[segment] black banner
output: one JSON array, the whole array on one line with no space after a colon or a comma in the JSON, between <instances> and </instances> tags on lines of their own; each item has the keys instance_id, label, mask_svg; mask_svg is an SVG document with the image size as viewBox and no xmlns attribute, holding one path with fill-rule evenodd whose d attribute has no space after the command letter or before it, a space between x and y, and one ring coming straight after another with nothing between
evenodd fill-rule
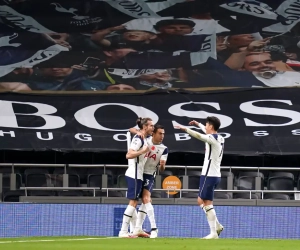
<instances>
[{"instance_id":1,"label":"black banner","mask_svg":"<svg viewBox=\"0 0 300 250\"><path fill-rule=\"evenodd\" d=\"M207 116L217 116L221 121L222 125L219 131L225 138L225 154L251 155L266 154L299 154L300 134L300 104L299 99L300 89L269 89L215 93L153 92L146 94L105 94L68 96L62 95L28 95L8 93L1 94L0 109L0 150L32 150L41 151L45 150L70 151L110 152L127 150L126 135L129 128L135 126L136 117L151 117L154 122L165 126L166 132L164 142L169 148L171 152L204 152L204 143L195 139L180 131L173 128L176 124L187 125L190 120L194 119L204 123Z\"/></svg>"}]
</instances>

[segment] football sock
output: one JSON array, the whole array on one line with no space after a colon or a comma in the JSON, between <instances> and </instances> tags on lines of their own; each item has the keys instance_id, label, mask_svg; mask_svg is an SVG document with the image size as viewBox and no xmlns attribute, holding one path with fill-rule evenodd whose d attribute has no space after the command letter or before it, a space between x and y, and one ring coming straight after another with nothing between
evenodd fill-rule
<instances>
[{"instance_id":1,"label":"football sock","mask_svg":"<svg viewBox=\"0 0 300 250\"><path fill-rule=\"evenodd\" d=\"M215 211L213 207L213 205L207 205L209 206L205 206L204 209L205 209L208 222L208 223L210 227L210 233L212 234L216 234L216 215Z\"/></svg>"},{"instance_id":2,"label":"football sock","mask_svg":"<svg viewBox=\"0 0 300 250\"><path fill-rule=\"evenodd\" d=\"M137 220L135 228L138 229L142 229L142 226L146 217L147 214L145 205L144 204L140 204L142 205L139 208L139 210L137 214Z\"/></svg>"},{"instance_id":3,"label":"football sock","mask_svg":"<svg viewBox=\"0 0 300 250\"><path fill-rule=\"evenodd\" d=\"M151 229L156 229L156 225L154 213L154 209L151 203L150 202L146 204L145 205L146 209L149 220L151 225Z\"/></svg>"},{"instance_id":4,"label":"football sock","mask_svg":"<svg viewBox=\"0 0 300 250\"><path fill-rule=\"evenodd\" d=\"M122 224L121 231L125 233L126 232L128 232L128 229L130 221L132 217L133 212L134 214L135 207L128 205L124 213L123 218Z\"/></svg>"}]
</instances>

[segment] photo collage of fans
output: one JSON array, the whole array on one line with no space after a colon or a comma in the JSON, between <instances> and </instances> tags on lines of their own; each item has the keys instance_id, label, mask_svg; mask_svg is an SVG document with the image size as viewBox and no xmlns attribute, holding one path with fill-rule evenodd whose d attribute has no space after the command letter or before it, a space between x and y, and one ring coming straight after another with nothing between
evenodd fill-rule
<instances>
[{"instance_id":1,"label":"photo collage of fans","mask_svg":"<svg viewBox=\"0 0 300 250\"><path fill-rule=\"evenodd\" d=\"M108 0L0 0L0 89L14 91L127 91L166 89L237 88L286 87L300 86L300 0L138 0L134 1Z\"/></svg>"}]
</instances>

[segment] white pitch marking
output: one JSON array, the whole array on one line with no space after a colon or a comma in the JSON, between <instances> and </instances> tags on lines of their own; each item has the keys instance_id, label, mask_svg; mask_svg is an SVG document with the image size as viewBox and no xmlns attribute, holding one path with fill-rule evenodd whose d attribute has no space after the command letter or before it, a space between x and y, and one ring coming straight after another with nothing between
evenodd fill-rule
<instances>
[{"instance_id":1,"label":"white pitch marking","mask_svg":"<svg viewBox=\"0 0 300 250\"><path fill-rule=\"evenodd\" d=\"M67 241L80 241L97 240L114 239L120 239L117 237L107 237L103 238L81 238L75 239L77 238L71 239L50 239L32 240L26 240L4 241L0 241L0 244L4 244L19 243L29 243L46 242L50 242Z\"/></svg>"}]
</instances>

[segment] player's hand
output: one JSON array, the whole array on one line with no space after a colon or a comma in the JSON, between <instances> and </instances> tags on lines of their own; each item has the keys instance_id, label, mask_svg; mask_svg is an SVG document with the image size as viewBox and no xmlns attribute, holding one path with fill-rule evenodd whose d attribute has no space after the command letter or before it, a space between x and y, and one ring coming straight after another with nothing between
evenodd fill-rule
<instances>
[{"instance_id":1,"label":"player's hand","mask_svg":"<svg viewBox=\"0 0 300 250\"><path fill-rule=\"evenodd\" d=\"M193 121L189 122L189 125L192 125L199 126L199 122L195 121L194 119Z\"/></svg>"},{"instance_id":2,"label":"player's hand","mask_svg":"<svg viewBox=\"0 0 300 250\"><path fill-rule=\"evenodd\" d=\"M186 128L182 126L178 125L180 126L174 126L175 129L180 129L184 131L186 131Z\"/></svg>"},{"instance_id":3,"label":"player's hand","mask_svg":"<svg viewBox=\"0 0 300 250\"><path fill-rule=\"evenodd\" d=\"M144 134L139 131L138 130L136 134L143 139L144 139Z\"/></svg>"},{"instance_id":4,"label":"player's hand","mask_svg":"<svg viewBox=\"0 0 300 250\"><path fill-rule=\"evenodd\" d=\"M150 147L149 149L148 145L144 145L142 149L142 153L146 153L150 151Z\"/></svg>"},{"instance_id":5,"label":"player's hand","mask_svg":"<svg viewBox=\"0 0 300 250\"><path fill-rule=\"evenodd\" d=\"M160 160L160 171L164 171L165 170L165 166L166 162L165 160Z\"/></svg>"}]
</instances>

